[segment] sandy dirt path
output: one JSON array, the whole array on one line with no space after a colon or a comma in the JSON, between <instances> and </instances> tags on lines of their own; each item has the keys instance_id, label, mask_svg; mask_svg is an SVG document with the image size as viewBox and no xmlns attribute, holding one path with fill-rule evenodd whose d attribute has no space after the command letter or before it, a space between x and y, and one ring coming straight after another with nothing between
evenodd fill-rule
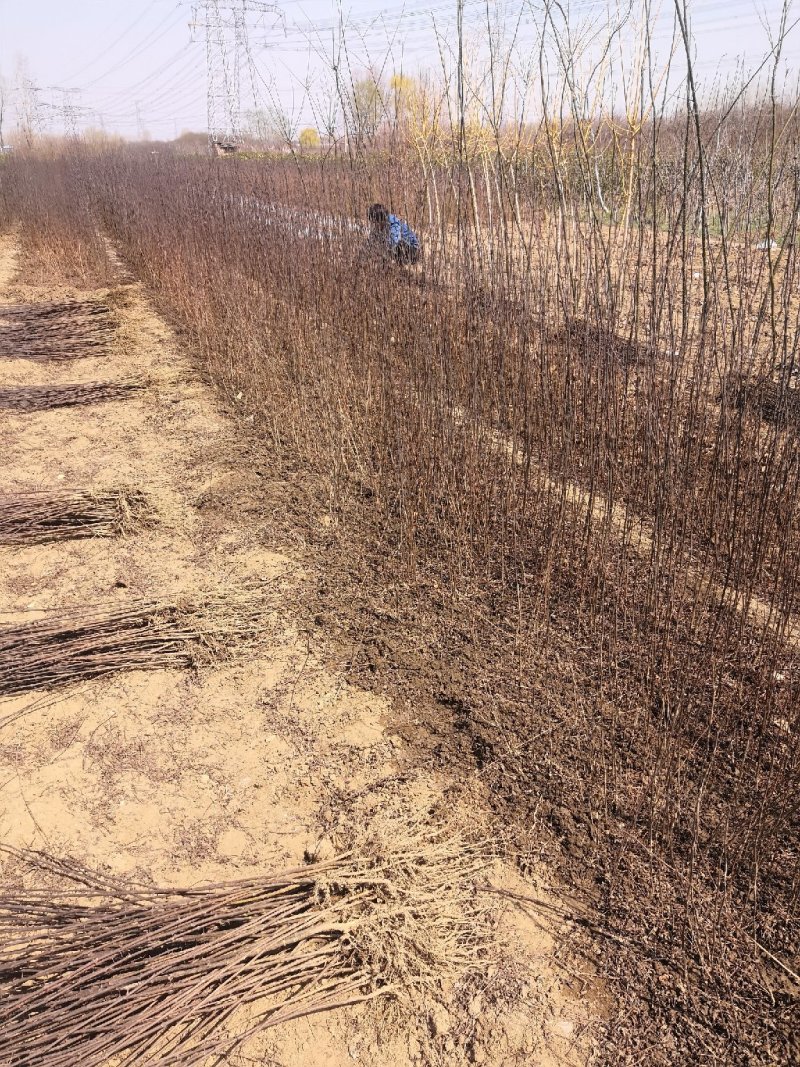
<instances>
[{"instance_id":1,"label":"sandy dirt path","mask_svg":"<svg viewBox=\"0 0 800 1067\"><path fill-rule=\"evenodd\" d=\"M481 797L476 782L452 783L413 766L400 738L389 733L390 706L325 667L295 606L308 575L302 560L264 546L262 472L243 455L236 433L136 284L91 294L55 287L33 289L17 282L14 238L0 239L0 320L3 304L83 297L107 299L115 309L119 330L108 354L56 364L0 359L0 385L38 385L140 376L148 389L123 401L35 413L0 412L1 493L37 488L132 486L150 492L159 514L156 525L125 537L72 540L28 547L0 547L0 626L89 605L258 587L269 611L257 654L192 671L128 672L56 692L43 691L0 701L0 841L67 855L115 874L175 885L248 876L302 863L307 853L335 847L336 828L354 798L369 795L424 822L444 806L462 805L464 822L481 823ZM529 900L496 894L498 941L505 954L467 1005L448 1004L447 975L443 975L443 1004L413 1011L375 1006L345 1009L286 1025L249 1044L241 1061L290 1067L482 1063L495 1064L586 1064L599 1037L598 1016L584 992L592 974L559 963L569 929L555 900L540 886L497 863L489 871L494 887Z\"/></svg>"}]
</instances>

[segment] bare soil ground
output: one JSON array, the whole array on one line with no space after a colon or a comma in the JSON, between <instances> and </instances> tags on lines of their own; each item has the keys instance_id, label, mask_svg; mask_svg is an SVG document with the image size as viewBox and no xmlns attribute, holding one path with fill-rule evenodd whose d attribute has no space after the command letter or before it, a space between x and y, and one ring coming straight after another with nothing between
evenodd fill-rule
<instances>
[{"instance_id":1,"label":"bare soil ground","mask_svg":"<svg viewBox=\"0 0 800 1067\"><path fill-rule=\"evenodd\" d=\"M157 525L125 538L66 541L41 546L0 548L0 626L95 604L258 586L270 611L257 655L190 671L129 672L55 693L46 691L0 702L0 841L74 858L113 873L173 885L224 880L301 864L306 855L335 849L337 827L357 812L360 797L408 812L410 822L436 821L445 810L473 830L489 824L486 788L470 766L456 782L451 772L423 765L393 728L392 693L363 690L322 661L323 634L310 629L297 605L326 579L316 559L303 553L301 532L285 552L274 548L270 510L281 506L282 494L271 495L272 473L250 464L232 422L216 407L211 391L199 380L168 327L151 311L140 288L123 277L114 289L85 294L57 286L25 286L16 279L13 237L0 242L0 304L97 297L116 307L120 326L109 355L53 364L0 361L0 385L41 385L142 376L149 389L125 401L35 413L1 415L2 492L36 488L134 486L153 494L159 512ZM546 870L524 878L497 860L488 873L487 898L493 900L496 958L468 989L443 973L439 1004L353 1007L289 1024L245 1046L240 1062L304 1067L367 1064L583 1064L590 1061L602 1034L601 1009L585 992L596 975L566 951L571 932L561 901L547 887Z\"/></svg>"}]
</instances>

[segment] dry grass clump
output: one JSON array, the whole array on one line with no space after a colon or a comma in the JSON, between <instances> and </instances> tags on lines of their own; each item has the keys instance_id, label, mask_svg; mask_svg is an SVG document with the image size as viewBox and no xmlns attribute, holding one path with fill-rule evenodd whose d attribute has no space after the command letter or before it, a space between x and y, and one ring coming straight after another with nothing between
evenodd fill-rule
<instances>
[{"instance_id":1,"label":"dry grass clump","mask_svg":"<svg viewBox=\"0 0 800 1067\"><path fill-rule=\"evenodd\" d=\"M155 513L148 496L140 490L123 488L111 490L31 490L10 494L0 494L0 544L23 545L84 537L125 535L153 521Z\"/></svg>"},{"instance_id":2,"label":"dry grass clump","mask_svg":"<svg viewBox=\"0 0 800 1067\"><path fill-rule=\"evenodd\" d=\"M204 599L151 602L135 601L122 605L110 605L75 613L62 611L33 622L0 628L0 697L61 686L122 671L189 667L228 656L237 648L254 642L261 629L265 608L256 593L209 596Z\"/></svg>"},{"instance_id":3,"label":"dry grass clump","mask_svg":"<svg viewBox=\"0 0 800 1067\"><path fill-rule=\"evenodd\" d=\"M125 399L134 393L147 388L147 383L137 379L106 382L95 382L58 385L32 386L17 386L0 388L0 409L24 412L42 411L65 407L79 406Z\"/></svg>"},{"instance_id":4,"label":"dry grass clump","mask_svg":"<svg viewBox=\"0 0 800 1067\"><path fill-rule=\"evenodd\" d=\"M440 981L480 965L487 932L475 885L483 854L460 839L394 821L391 840L385 826L361 828L348 851L332 861L240 881L182 889L149 887L93 873L73 863L34 853L2 850L26 874L47 878L47 889L6 888L0 895L0 1061L16 1067L58 1067L147 1064L163 1067L196 1067L212 1055L222 1057L258 1033L293 1018L377 997L434 989Z\"/></svg>"}]
</instances>

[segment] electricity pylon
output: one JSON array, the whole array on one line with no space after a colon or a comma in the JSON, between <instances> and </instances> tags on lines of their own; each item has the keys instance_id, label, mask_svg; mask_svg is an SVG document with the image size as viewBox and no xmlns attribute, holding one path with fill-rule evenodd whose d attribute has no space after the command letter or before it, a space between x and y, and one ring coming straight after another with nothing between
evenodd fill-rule
<instances>
[{"instance_id":1,"label":"electricity pylon","mask_svg":"<svg viewBox=\"0 0 800 1067\"><path fill-rule=\"evenodd\" d=\"M280 11L277 5L259 0L198 0L192 7L192 30L203 30L206 46L207 78L208 133L211 143L231 142L237 143L241 140L242 88L243 71L249 77L255 105L257 99L256 72L249 41L250 30L264 21L268 15L280 17Z\"/></svg>"},{"instance_id":2,"label":"electricity pylon","mask_svg":"<svg viewBox=\"0 0 800 1067\"><path fill-rule=\"evenodd\" d=\"M89 112L76 101L80 99L81 90L74 88L66 88L50 85L49 90L53 96L48 108L52 114L60 116L64 133L67 138L74 140L78 138L78 119ZM60 94L61 98L60 104L55 103L55 94Z\"/></svg>"}]
</instances>

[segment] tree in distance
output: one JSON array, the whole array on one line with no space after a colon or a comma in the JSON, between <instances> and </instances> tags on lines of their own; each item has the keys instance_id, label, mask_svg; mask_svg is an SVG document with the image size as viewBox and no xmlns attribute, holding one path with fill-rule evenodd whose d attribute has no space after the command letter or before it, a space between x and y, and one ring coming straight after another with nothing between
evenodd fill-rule
<instances>
[{"instance_id":1,"label":"tree in distance","mask_svg":"<svg viewBox=\"0 0 800 1067\"><path fill-rule=\"evenodd\" d=\"M302 130L299 135L299 144L302 151L314 151L320 148L321 142L320 136L317 130L311 127L307 127Z\"/></svg>"}]
</instances>

